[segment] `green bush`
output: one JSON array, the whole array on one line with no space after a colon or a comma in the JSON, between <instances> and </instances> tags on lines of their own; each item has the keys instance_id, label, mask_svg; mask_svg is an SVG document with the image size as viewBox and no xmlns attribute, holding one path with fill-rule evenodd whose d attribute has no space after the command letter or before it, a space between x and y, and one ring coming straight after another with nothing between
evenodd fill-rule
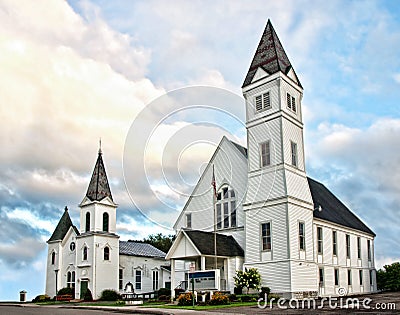
<instances>
[{"instance_id":1,"label":"green bush","mask_svg":"<svg viewBox=\"0 0 400 315\"><path fill-rule=\"evenodd\" d=\"M250 294L245 294L241 295L237 295L237 297L238 301L245 302L249 302L257 299L258 297L258 295Z\"/></svg>"},{"instance_id":2,"label":"green bush","mask_svg":"<svg viewBox=\"0 0 400 315\"><path fill-rule=\"evenodd\" d=\"M73 289L68 287L66 287L61 289L60 289L57 294L58 295L73 295Z\"/></svg>"},{"instance_id":3,"label":"green bush","mask_svg":"<svg viewBox=\"0 0 400 315\"><path fill-rule=\"evenodd\" d=\"M158 297L158 301L169 301L171 297L170 295L161 295Z\"/></svg>"},{"instance_id":4,"label":"green bush","mask_svg":"<svg viewBox=\"0 0 400 315\"><path fill-rule=\"evenodd\" d=\"M268 287L261 287L261 290L259 294L259 298L265 299L266 298L267 300L270 293L270 288Z\"/></svg>"},{"instance_id":5,"label":"green bush","mask_svg":"<svg viewBox=\"0 0 400 315\"><path fill-rule=\"evenodd\" d=\"M189 306L193 304L192 297L192 293L188 292L190 293L186 293L179 295L178 300L178 305L181 306Z\"/></svg>"},{"instance_id":6,"label":"green bush","mask_svg":"<svg viewBox=\"0 0 400 315\"><path fill-rule=\"evenodd\" d=\"M212 296L210 301L209 304L212 305L225 305L230 303L228 296L220 292L215 292Z\"/></svg>"},{"instance_id":7,"label":"green bush","mask_svg":"<svg viewBox=\"0 0 400 315\"><path fill-rule=\"evenodd\" d=\"M50 296L49 296L45 294L41 295L39 295L35 297L32 301L33 303L44 302L49 301L51 300Z\"/></svg>"},{"instance_id":8,"label":"green bush","mask_svg":"<svg viewBox=\"0 0 400 315\"><path fill-rule=\"evenodd\" d=\"M228 297L230 302L235 301L237 301L237 297L236 294L232 294L228 295Z\"/></svg>"},{"instance_id":9,"label":"green bush","mask_svg":"<svg viewBox=\"0 0 400 315\"><path fill-rule=\"evenodd\" d=\"M93 299L92 294L90 289L88 288L84 295L84 301L93 301Z\"/></svg>"},{"instance_id":10,"label":"green bush","mask_svg":"<svg viewBox=\"0 0 400 315\"><path fill-rule=\"evenodd\" d=\"M160 288L158 291L158 296L163 296L161 295L170 296L171 294L171 290L166 288Z\"/></svg>"},{"instance_id":11,"label":"green bush","mask_svg":"<svg viewBox=\"0 0 400 315\"><path fill-rule=\"evenodd\" d=\"M116 301L122 299L121 295L117 292L115 290L107 289L105 290L103 290L101 294L100 300L105 301Z\"/></svg>"}]
</instances>

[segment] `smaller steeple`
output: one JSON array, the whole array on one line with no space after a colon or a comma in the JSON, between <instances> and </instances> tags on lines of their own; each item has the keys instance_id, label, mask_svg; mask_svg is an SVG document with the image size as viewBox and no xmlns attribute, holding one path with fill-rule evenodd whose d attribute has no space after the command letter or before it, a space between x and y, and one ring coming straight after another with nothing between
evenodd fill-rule
<instances>
[{"instance_id":1,"label":"smaller steeple","mask_svg":"<svg viewBox=\"0 0 400 315\"><path fill-rule=\"evenodd\" d=\"M48 242L57 241L62 241L67 233L70 227L74 227L73 228L78 236L79 235L79 231L78 230L73 224L69 215L67 206L65 206L63 215L62 216L52 235L48 241Z\"/></svg>"},{"instance_id":2,"label":"smaller steeple","mask_svg":"<svg viewBox=\"0 0 400 315\"><path fill-rule=\"evenodd\" d=\"M93 172L89 185L86 195L91 201L100 201L106 197L108 197L113 200L106 173L105 168L102 157L101 142L100 138L98 156Z\"/></svg>"},{"instance_id":3,"label":"smaller steeple","mask_svg":"<svg viewBox=\"0 0 400 315\"><path fill-rule=\"evenodd\" d=\"M274 29L270 20L268 18L268 21L254 56L244 82L242 88L243 88L251 84L254 77L259 67L263 70L269 75L273 74L280 71L287 75L292 67L292 66L280 41ZM301 88L301 85L296 75L297 83Z\"/></svg>"}]
</instances>

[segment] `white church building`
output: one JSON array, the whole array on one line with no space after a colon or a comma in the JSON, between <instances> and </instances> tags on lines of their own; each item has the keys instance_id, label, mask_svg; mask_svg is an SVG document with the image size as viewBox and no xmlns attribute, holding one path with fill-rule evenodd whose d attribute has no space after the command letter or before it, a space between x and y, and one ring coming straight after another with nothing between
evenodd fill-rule
<instances>
[{"instance_id":1,"label":"white church building","mask_svg":"<svg viewBox=\"0 0 400 315\"><path fill-rule=\"evenodd\" d=\"M261 276L262 286L270 287L271 291L286 297L301 297L339 295L338 288L350 294L366 293L376 291L376 279L374 261L374 233L331 192L321 183L306 176L305 164L302 107L303 88L270 21L268 21L242 87L246 110L247 149L223 137L174 226L177 236L166 257L171 263L172 288L185 284L194 270L197 275L195 286L204 288L202 281L213 280L215 289L233 291L235 271L252 267L257 268ZM211 185L214 175L217 193L215 198Z\"/></svg>"},{"instance_id":2,"label":"white church building","mask_svg":"<svg viewBox=\"0 0 400 315\"><path fill-rule=\"evenodd\" d=\"M67 207L53 233L48 241L48 247L46 281L46 295L55 296L59 289L69 287L74 289L75 299L82 299L89 288L94 299L100 298L102 291L106 289L111 289L123 294L136 294L152 292L164 287L170 288L170 269L169 264L165 259L165 253L146 243L130 241L120 241L116 229L116 215L117 205L113 199L109 185L100 149L88 189L86 194L80 205L80 226L79 230L72 222Z\"/></svg>"}]
</instances>

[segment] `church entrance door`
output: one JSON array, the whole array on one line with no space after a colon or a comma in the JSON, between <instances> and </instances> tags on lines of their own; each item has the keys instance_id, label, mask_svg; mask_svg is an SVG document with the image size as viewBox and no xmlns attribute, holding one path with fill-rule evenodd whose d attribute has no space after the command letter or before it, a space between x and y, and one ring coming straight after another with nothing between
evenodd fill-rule
<instances>
[{"instance_id":1,"label":"church entrance door","mask_svg":"<svg viewBox=\"0 0 400 315\"><path fill-rule=\"evenodd\" d=\"M84 299L84 297L87 291L88 287L88 281L86 280L81 280L80 291L80 299Z\"/></svg>"}]
</instances>

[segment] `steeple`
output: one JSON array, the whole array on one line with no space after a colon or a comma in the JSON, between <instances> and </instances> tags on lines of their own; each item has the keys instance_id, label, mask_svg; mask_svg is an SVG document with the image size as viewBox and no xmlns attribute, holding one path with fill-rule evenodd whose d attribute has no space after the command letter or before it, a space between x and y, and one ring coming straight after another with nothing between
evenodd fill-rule
<instances>
[{"instance_id":1,"label":"steeple","mask_svg":"<svg viewBox=\"0 0 400 315\"><path fill-rule=\"evenodd\" d=\"M89 185L86 195L91 201L100 201L106 197L108 197L113 200L106 173L105 168L102 157L101 142L99 147L98 156Z\"/></svg>"},{"instance_id":2,"label":"steeple","mask_svg":"<svg viewBox=\"0 0 400 315\"><path fill-rule=\"evenodd\" d=\"M260 68L269 75L273 74L280 71L286 75L288 75L289 71L293 68L274 29L270 20L268 18L268 21L256 51L242 87L243 88L251 84L258 69ZM301 84L296 75L294 74L295 82L302 88Z\"/></svg>"},{"instance_id":3,"label":"steeple","mask_svg":"<svg viewBox=\"0 0 400 315\"><path fill-rule=\"evenodd\" d=\"M48 241L48 242L57 241L62 241L67 233L70 227L74 227L73 228L77 234L78 235L79 235L79 231L77 229L73 224L69 215L67 206L65 206L64 212L57 226L52 235Z\"/></svg>"}]
</instances>

